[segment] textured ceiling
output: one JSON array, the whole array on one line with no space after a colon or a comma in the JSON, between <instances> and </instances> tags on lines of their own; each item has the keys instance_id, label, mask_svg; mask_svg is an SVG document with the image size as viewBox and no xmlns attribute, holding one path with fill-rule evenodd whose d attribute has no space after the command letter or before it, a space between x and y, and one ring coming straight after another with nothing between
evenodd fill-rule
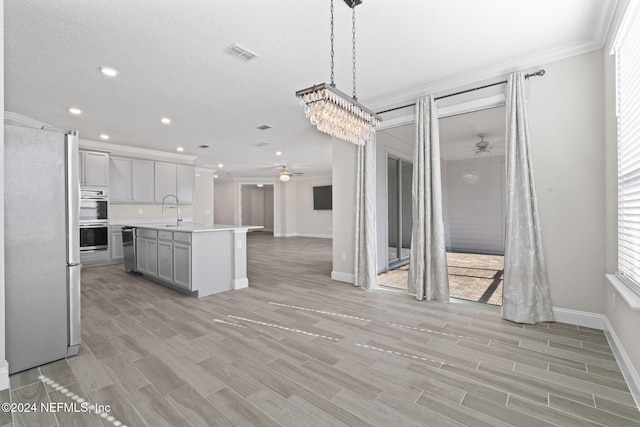
<instances>
[{"instance_id":1,"label":"textured ceiling","mask_svg":"<svg viewBox=\"0 0 640 427\"><path fill-rule=\"evenodd\" d=\"M331 139L308 124L294 91L329 80L328 0L234 0L112 0L106 1L66 0L5 0L5 109L59 127L79 129L82 139L99 140L100 133L109 133L111 143L175 152L177 146L185 147L185 153L197 156L198 165L225 165L221 172L233 176L274 176L273 166L287 162L292 170L305 172L305 177L331 174ZM358 98L379 111L404 95L441 81L485 70L511 71L527 58L551 52L578 52L601 47L616 0L547 0L525 1L503 0L406 0L402 1L366 0L357 8L358 66ZM350 11L341 0L336 0L336 83L343 92L351 93ZM259 58L247 64L225 54L222 50L235 42L257 53ZM121 71L117 78L105 78L97 68L108 65ZM68 107L82 108L82 116L69 115ZM167 127L158 120L165 115L173 120ZM265 123L273 127L267 131L256 129ZM202 144L211 145L205 150L197 147Z\"/></svg>"}]
</instances>

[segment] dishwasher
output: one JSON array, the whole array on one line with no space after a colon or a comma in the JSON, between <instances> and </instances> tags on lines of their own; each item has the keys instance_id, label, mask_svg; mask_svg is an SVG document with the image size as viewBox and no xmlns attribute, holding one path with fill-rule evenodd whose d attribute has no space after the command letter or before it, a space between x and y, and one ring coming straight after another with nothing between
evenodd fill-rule
<instances>
[{"instance_id":1,"label":"dishwasher","mask_svg":"<svg viewBox=\"0 0 640 427\"><path fill-rule=\"evenodd\" d=\"M133 227L124 226L122 229L122 238L124 261L124 267L126 272L137 272L136 261L136 249L135 228Z\"/></svg>"}]
</instances>

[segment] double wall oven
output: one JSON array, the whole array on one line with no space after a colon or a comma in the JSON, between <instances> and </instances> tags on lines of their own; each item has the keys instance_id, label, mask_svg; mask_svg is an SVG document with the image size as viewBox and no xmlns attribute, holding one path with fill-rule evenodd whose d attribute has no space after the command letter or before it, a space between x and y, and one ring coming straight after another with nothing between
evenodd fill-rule
<instances>
[{"instance_id":1,"label":"double wall oven","mask_svg":"<svg viewBox=\"0 0 640 427\"><path fill-rule=\"evenodd\" d=\"M108 212L108 191L104 188L81 188L80 207L80 250L82 255L91 252L108 254L109 235Z\"/></svg>"}]
</instances>

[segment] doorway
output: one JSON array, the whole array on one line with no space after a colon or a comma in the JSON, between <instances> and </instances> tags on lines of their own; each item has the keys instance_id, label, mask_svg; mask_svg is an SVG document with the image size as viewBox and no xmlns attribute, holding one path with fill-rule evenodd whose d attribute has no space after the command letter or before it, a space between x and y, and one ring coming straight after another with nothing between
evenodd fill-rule
<instances>
[{"instance_id":1,"label":"doorway","mask_svg":"<svg viewBox=\"0 0 640 427\"><path fill-rule=\"evenodd\" d=\"M241 225L264 226L263 231L269 232L273 232L274 222L274 205L273 184L242 184L240 189L241 193Z\"/></svg>"},{"instance_id":2,"label":"doorway","mask_svg":"<svg viewBox=\"0 0 640 427\"><path fill-rule=\"evenodd\" d=\"M502 305L502 287L504 268L504 210L505 178L504 174L505 106L439 119L442 176L443 214L444 218L450 293L451 297L497 305ZM407 290L409 258L401 254L406 242L402 238L405 233L409 236L406 250L410 252L412 172L403 177L401 161L389 156L387 160L388 203L388 269L378 276L378 285ZM415 125L411 123L403 126L379 131L377 141L387 149L396 149L413 143ZM409 215L402 215L403 207ZM402 206L403 197L408 206Z\"/></svg>"},{"instance_id":3,"label":"doorway","mask_svg":"<svg viewBox=\"0 0 640 427\"><path fill-rule=\"evenodd\" d=\"M394 269L409 263L410 253L412 222L412 183L413 165L409 162L390 156L387 159L388 229L388 240L387 261L388 269Z\"/></svg>"},{"instance_id":4,"label":"doorway","mask_svg":"<svg viewBox=\"0 0 640 427\"><path fill-rule=\"evenodd\" d=\"M439 119L442 163L443 210L449 278L449 289L452 297L502 306L502 288L504 269L505 189L505 165L506 109L503 106Z\"/></svg>"}]
</instances>

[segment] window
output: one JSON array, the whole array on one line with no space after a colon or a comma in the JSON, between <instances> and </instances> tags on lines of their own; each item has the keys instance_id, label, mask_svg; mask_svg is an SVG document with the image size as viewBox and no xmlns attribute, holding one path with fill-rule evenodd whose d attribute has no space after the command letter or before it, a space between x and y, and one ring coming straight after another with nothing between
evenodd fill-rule
<instances>
[{"instance_id":1,"label":"window","mask_svg":"<svg viewBox=\"0 0 640 427\"><path fill-rule=\"evenodd\" d=\"M640 7L628 12L621 35L615 46L616 62L618 135L618 277L639 295L640 293L640 71L640 12Z\"/></svg>"}]
</instances>

